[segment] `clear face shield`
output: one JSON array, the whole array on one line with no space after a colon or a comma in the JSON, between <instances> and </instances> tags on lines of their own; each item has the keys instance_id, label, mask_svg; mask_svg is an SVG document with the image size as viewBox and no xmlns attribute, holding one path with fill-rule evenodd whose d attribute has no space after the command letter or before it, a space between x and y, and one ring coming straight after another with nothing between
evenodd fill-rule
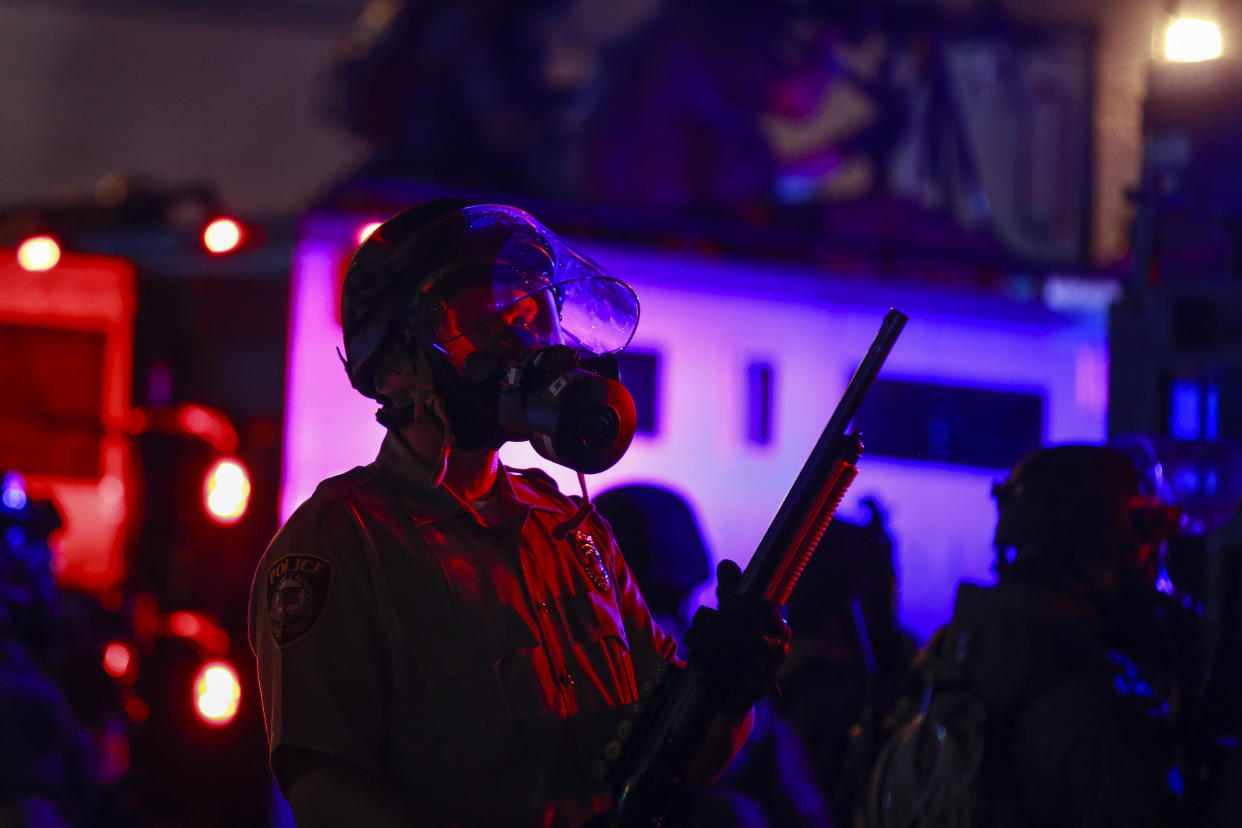
<instances>
[{"instance_id":1,"label":"clear face shield","mask_svg":"<svg viewBox=\"0 0 1242 828\"><path fill-rule=\"evenodd\" d=\"M437 244L417 266L428 275L421 294L414 299L415 312L409 322L410 335L441 348L459 368L471 353L485 349L499 337L506 335L528 349L556 345L569 346L582 360L617 352L628 346L637 325L639 308L637 296L627 284L608 275L599 265L571 248L564 240L522 210L502 205L477 205L443 217L429 229L446 242Z\"/></svg>"}]
</instances>

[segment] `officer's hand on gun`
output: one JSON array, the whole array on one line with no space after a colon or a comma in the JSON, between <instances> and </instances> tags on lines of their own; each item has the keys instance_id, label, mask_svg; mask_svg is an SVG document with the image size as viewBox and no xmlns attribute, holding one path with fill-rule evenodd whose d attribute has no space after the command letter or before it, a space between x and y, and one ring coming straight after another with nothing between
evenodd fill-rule
<instances>
[{"instance_id":1,"label":"officer's hand on gun","mask_svg":"<svg viewBox=\"0 0 1242 828\"><path fill-rule=\"evenodd\" d=\"M741 596L737 591L742 572L736 563L725 559L717 568L717 592L719 609L699 608L685 636L689 664L700 673L705 683L717 694L719 712L733 716L744 716L752 706L775 686L775 678L788 653L791 633L778 608L762 598Z\"/></svg>"}]
</instances>

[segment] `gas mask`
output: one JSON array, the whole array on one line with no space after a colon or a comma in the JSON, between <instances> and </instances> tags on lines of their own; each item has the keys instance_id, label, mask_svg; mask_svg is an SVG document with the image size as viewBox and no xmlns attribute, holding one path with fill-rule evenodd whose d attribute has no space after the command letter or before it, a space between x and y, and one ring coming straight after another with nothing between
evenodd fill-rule
<instances>
[{"instance_id":1,"label":"gas mask","mask_svg":"<svg viewBox=\"0 0 1242 828\"><path fill-rule=\"evenodd\" d=\"M633 291L523 211L502 205L478 205L452 211L402 236L394 234L380 265L359 265L355 286L394 285L384 302L396 305L393 322L430 365L435 393L443 401L455 448L499 448L504 442L529 440L540 456L583 473L601 472L619 461L633 437L636 421L634 401L619 380L614 354L629 344L638 320L638 300ZM358 379L365 378L366 342L378 341L377 331L360 324L352 338L347 330L346 346L357 342L346 364L356 388L368 393ZM399 295L400 278L394 270L424 274L403 297ZM350 312L351 277L347 274L346 307ZM384 225L376 233L384 244Z\"/></svg>"},{"instance_id":2,"label":"gas mask","mask_svg":"<svg viewBox=\"0 0 1242 828\"><path fill-rule=\"evenodd\" d=\"M583 473L597 473L613 466L626 451L635 431L636 415L633 398L619 381L615 358L608 355L582 360L570 346L555 344L526 348L507 336L467 356L458 382L449 381L444 395L454 431L454 442L459 448L498 447L505 442L529 440L537 453L551 461Z\"/></svg>"}]
</instances>

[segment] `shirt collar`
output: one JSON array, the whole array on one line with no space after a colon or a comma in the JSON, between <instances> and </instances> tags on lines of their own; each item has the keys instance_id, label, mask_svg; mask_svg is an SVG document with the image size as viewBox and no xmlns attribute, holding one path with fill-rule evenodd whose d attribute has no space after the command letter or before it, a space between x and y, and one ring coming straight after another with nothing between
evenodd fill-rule
<instances>
[{"instance_id":1,"label":"shirt collar","mask_svg":"<svg viewBox=\"0 0 1242 828\"><path fill-rule=\"evenodd\" d=\"M386 434L374 464L415 511L413 518L417 526L469 514L476 522L484 525L475 511L445 486L432 487L433 472L425 462L417 456L397 433L390 430ZM513 475L502 465L497 481L498 494L532 509L563 514L564 507L547 498L520 476Z\"/></svg>"}]
</instances>

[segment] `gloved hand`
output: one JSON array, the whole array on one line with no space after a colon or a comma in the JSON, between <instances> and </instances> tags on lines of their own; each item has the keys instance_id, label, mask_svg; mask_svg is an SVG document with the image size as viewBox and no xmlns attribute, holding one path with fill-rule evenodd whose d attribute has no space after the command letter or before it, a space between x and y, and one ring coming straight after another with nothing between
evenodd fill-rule
<instances>
[{"instance_id":1,"label":"gloved hand","mask_svg":"<svg viewBox=\"0 0 1242 828\"><path fill-rule=\"evenodd\" d=\"M685 636L688 663L697 670L720 699L720 712L735 716L743 715L774 686L775 678L788 653L791 633L777 606L760 598L744 598L736 593L742 572L736 563L725 559L717 567L719 609L699 608Z\"/></svg>"}]
</instances>

